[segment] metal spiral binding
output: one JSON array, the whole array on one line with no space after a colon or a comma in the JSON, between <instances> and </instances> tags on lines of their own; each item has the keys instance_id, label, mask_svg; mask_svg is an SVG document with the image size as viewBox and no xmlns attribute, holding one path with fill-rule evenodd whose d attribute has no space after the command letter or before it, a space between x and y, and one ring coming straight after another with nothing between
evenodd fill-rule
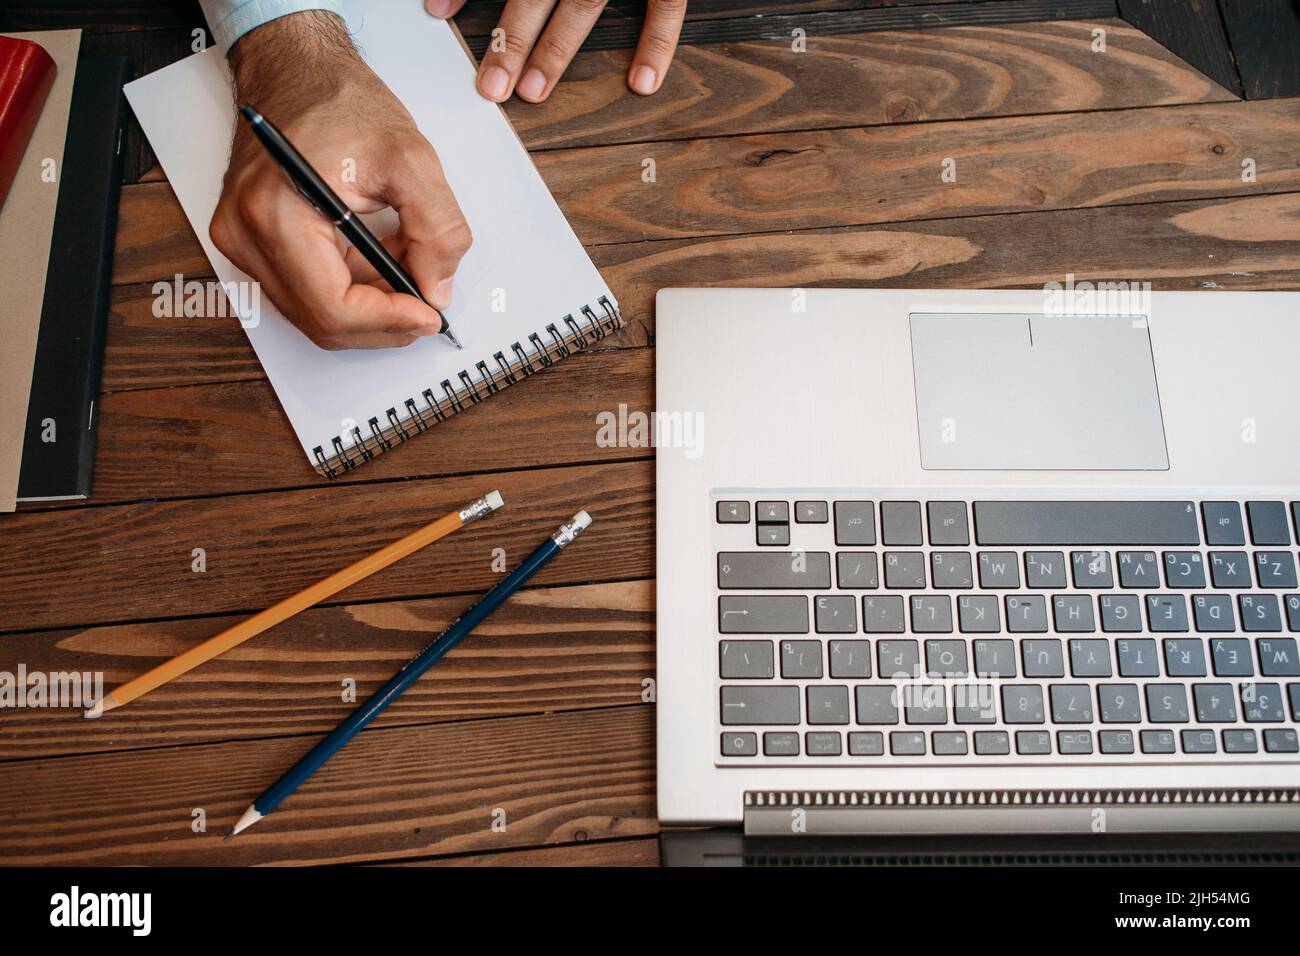
<instances>
[{"instance_id":1,"label":"metal spiral binding","mask_svg":"<svg viewBox=\"0 0 1300 956\"><path fill-rule=\"evenodd\" d=\"M317 445L312 451L316 471L330 480L352 470L415 435L496 393L619 330L625 324L615 302L603 295L596 301L602 317L591 305L583 305L577 314L565 315L559 323L550 323L540 332L529 333L526 343L511 343L511 358L502 350L474 364L404 400L400 408L395 406L367 419L362 426L356 426L345 434L332 436L327 445Z\"/></svg>"}]
</instances>

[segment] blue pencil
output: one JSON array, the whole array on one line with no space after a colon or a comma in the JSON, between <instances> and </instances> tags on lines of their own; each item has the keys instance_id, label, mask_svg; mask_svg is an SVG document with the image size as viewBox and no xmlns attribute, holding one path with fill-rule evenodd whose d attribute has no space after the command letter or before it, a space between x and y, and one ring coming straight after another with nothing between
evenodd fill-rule
<instances>
[{"instance_id":1,"label":"blue pencil","mask_svg":"<svg viewBox=\"0 0 1300 956\"><path fill-rule=\"evenodd\" d=\"M311 775L418 679L453 647L501 605L523 584L579 535L592 522L586 511L580 511L533 552L511 573L488 592L335 729L285 773L249 806L227 837L233 837L272 812Z\"/></svg>"}]
</instances>

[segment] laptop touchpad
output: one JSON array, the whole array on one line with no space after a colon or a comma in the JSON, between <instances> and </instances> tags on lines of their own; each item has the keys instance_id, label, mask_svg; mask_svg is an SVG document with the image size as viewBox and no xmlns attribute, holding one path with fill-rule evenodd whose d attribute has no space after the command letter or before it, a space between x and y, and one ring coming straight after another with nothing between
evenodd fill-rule
<instances>
[{"instance_id":1,"label":"laptop touchpad","mask_svg":"<svg viewBox=\"0 0 1300 956\"><path fill-rule=\"evenodd\" d=\"M911 314L910 319L921 456L923 469L1025 470L1166 470L1169 466L1147 321L1129 316L1059 316L1024 314Z\"/></svg>"}]
</instances>

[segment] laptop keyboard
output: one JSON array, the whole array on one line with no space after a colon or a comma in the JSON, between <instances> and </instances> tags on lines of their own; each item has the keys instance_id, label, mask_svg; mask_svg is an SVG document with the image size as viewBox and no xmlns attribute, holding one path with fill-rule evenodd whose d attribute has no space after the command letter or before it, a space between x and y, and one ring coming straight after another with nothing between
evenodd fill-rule
<instances>
[{"instance_id":1,"label":"laptop keyboard","mask_svg":"<svg viewBox=\"0 0 1300 956\"><path fill-rule=\"evenodd\" d=\"M867 500L809 494L717 495L713 501L717 596L718 764L1074 763L1215 761L1280 762L1300 760L1300 655L1300 586L1296 580L1300 501Z\"/></svg>"}]
</instances>

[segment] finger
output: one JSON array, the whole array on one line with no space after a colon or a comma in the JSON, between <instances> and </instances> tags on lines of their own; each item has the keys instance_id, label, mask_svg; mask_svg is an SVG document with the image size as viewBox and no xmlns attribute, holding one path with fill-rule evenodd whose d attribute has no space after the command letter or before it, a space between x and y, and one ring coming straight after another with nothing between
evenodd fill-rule
<instances>
[{"instance_id":1,"label":"finger","mask_svg":"<svg viewBox=\"0 0 1300 956\"><path fill-rule=\"evenodd\" d=\"M398 235L405 245L401 261L416 282L425 298L436 308L445 309L451 305L453 275L472 242L470 228L447 182L435 151L422 137L415 137L403 152L401 159L390 165L384 186L385 198L398 214L399 224Z\"/></svg>"},{"instance_id":2,"label":"finger","mask_svg":"<svg viewBox=\"0 0 1300 956\"><path fill-rule=\"evenodd\" d=\"M546 98L560 78L596 22L608 0L561 0L532 52L516 87L518 97L530 102L540 102Z\"/></svg>"},{"instance_id":3,"label":"finger","mask_svg":"<svg viewBox=\"0 0 1300 956\"><path fill-rule=\"evenodd\" d=\"M442 19L447 19L457 14L464 4L466 0L426 0L425 5L426 11L435 17Z\"/></svg>"},{"instance_id":4,"label":"finger","mask_svg":"<svg viewBox=\"0 0 1300 956\"><path fill-rule=\"evenodd\" d=\"M508 0L498 25L501 35L495 32L480 66L477 84L481 95L496 102L502 102L510 96L520 76L526 58L540 35L556 0Z\"/></svg>"},{"instance_id":5,"label":"finger","mask_svg":"<svg viewBox=\"0 0 1300 956\"><path fill-rule=\"evenodd\" d=\"M659 89L667 73L676 49L686 10L686 0L648 0L646 19L628 74L628 84L637 93L648 96Z\"/></svg>"}]
</instances>

